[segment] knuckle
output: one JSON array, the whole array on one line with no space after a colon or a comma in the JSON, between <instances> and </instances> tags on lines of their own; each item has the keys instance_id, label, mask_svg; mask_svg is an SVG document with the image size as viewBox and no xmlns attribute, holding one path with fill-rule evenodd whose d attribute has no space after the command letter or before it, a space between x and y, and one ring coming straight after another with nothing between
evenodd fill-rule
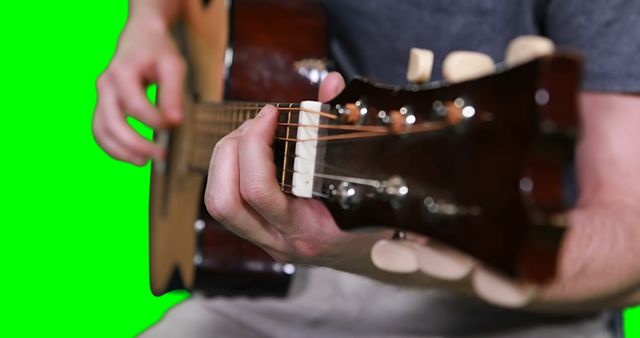
<instances>
[{"instance_id":1,"label":"knuckle","mask_svg":"<svg viewBox=\"0 0 640 338\"><path fill-rule=\"evenodd\" d=\"M115 136L119 134L119 131L118 124L111 119L110 118L107 122L102 125L101 129L103 129L102 133L103 133L104 136L109 136L107 137L115 138Z\"/></svg>"},{"instance_id":2,"label":"knuckle","mask_svg":"<svg viewBox=\"0 0 640 338\"><path fill-rule=\"evenodd\" d=\"M320 244L319 246L315 241L309 240L294 240L290 242L295 252L295 255L300 262L310 262L315 261L319 257L324 256L325 251Z\"/></svg>"},{"instance_id":3,"label":"knuckle","mask_svg":"<svg viewBox=\"0 0 640 338\"><path fill-rule=\"evenodd\" d=\"M147 105L140 101L132 97L129 97L126 101L126 106L129 113L134 115L139 118L141 117L140 115L146 113L148 109ZM152 116L148 116L148 118L152 118Z\"/></svg>"},{"instance_id":4,"label":"knuckle","mask_svg":"<svg viewBox=\"0 0 640 338\"><path fill-rule=\"evenodd\" d=\"M109 73L113 78L116 82L126 81L127 76L132 73L130 67L123 63L116 63L110 67Z\"/></svg>"},{"instance_id":5,"label":"knuckle","mask_svg":"<svg viewBox=\"0 0 640 338\"><path fill-rule=\"evenodd\" d=\"M167 65L169 68L177 72L184 72L186 68L186 63L184 59L178 55L174 54L170 54L170 56L166 58Z\"/></svg>"},{"instance_id":6,"label":"knuckle","mask_svg":"<svg viewBox=\"0 0 640 338\"><path fill-rule=\"evenodd\" d=\"M230 221L232 216L236 214L237 206L231 199L223 196L207 192L205 200L205 205L207 210L212 217L221 223L226 224Z\"/></svg>"},{"instance_id":7,"label":"knuckle","mask_svg":"<svg viewBox=\"0 0 640 338\"><path fill-rule=\"evenodd\" d=\"M96 88L97 88L99 92L103 92L109 85L109 79L107 73L102 73L104 74L100 75L96 81Z\"/></svg>"},{"instance_id":8,"label":"knuckle","mask_svg":"<svg viewBox=\"0 0 640 338\"><path fill-rule=\"evenodd\" d=\"M236 147L235 143L230 137L226 136L225 136L215 144L211 157L213 161L213 159L221 156L223 157L226 156L231 152L235 151Z\"/></svg>"},{"instance_id":9,"label":"knuckle","mask_svg":"<svg viewBox=\"0 0 640 338\"><path fill-rule=\"evenodd\" d=\"M248 203L253 206L257 208L263 208L268 207L272 199L272 197L269 191L264 183L257 180L254 180L241 184L240 189L240 193L243 199Z\"/></svg>"},{"instance_id":10,"label":"knuckle","mask_svg":"<svg viewBox=\"0 0 640 338\"><path fill-rule=\"evenodd\" d=\"M273 250L273 249L263 246L262 246L265 251L275 260L279 263L285 264L288 263L295 263L295 261L291 255L285 252Z\"/></svg>"},{"instance_id":11,"label":"knuckle","mask_svg":"<svg viewBox=\"0 0 640 338\"><path fill-rule=\"evenodd\" d=\"M101 124L98 120L94 118L92 125L92 132L95 139L99 144L102 139L103 139L105 135Z\"/></svg>"}]
</instances>

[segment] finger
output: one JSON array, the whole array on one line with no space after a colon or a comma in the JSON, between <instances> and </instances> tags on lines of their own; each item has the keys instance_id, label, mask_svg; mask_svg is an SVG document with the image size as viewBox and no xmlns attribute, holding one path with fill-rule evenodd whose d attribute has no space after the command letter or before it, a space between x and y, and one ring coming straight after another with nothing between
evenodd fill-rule
<instances>
[{"instance_id":1,"label":"finger","mask_svg":"<svg viewBox=\"0 0 640 338\"><path fill-rule=\"evenodd\" d=\"M419 267L416 251L419 244L410 241L402 240L380 240L373 245L370 255L373 263L375 266L382 270L395 273L412 273L418 271Z\"/></svg>"},{"instance_id":2,"label":"finger","mask_svg":"<svg viewBox=\"0 0 640 338\"><path fill-rule=\"evenodd\" d=\"M490 303L501 306L512 308L521 308L530 303L535 296L536 292L536 288L531 285L516 282L505 277L492 272L485 268L479 266L472 272L472 286L476 294L481 298Z\"/></svg>"},{"instance_id":3,"label":"finger","mask_svg":"<svg viewBox=\"0 0 640 338\"><path fill-rule=\"evenodd\" d=\"M344 89L345 85L344 79L339 73L335 72L330 72L325 78L322 82L319 89L319 101L324 102L328 101L332 99L336 96Z\"/></svg>"},{"instance_id":4,"label":"finger","mask_svg":"<svg viewBox=\"0 0 640 338\"><path fill-rule=\"evenodd\" d=\"M217 151L221 145L228 141L232 141L237 143L239 138L253 121L253 118L245 121L237 128L230 133L226 135L215 144L212 154L211 158L210 169L211 171L211 166L213 163L213 159L217 156Z\"/></svg>"},{"instance_id":5,"label":"finger","mask_svg":"<svg viewBox=\"0 0 640 338\"><path fill-rule=\"evenodd\" d=\"M419 266L421 271L429 276L451 281L463 279L470 274L475 264L472 258L445 245L433 241L429 241L424 245L417 247L417 257Z\"/></svg>"},{"instance_id":6,"label":"finger","mask_svg":"<svg viewBox=\"0 0 640 338\"><path fill-rule=\"evenodd\" d=\"M179 123L183 115L183 82L185 74L185 66L183 60L177 55L172 54L161 58L158 63L159 104L162 113L169 123Z\"/></svg>"},{"instance_id":7,"label":"finger","mask_svg":"<svg viewBox=\"0 0 640 338\"><path fill-rule=\"evenodd\" d=\"M133 154L138 158L142 158L146 161L149 157L160 158L164 158L164 149L145 139L137 133L127 124L120 107L117 103L117 98L112 86L105 85L101 87L98 105L101 117L100 122L104 131L104 137L109 138L116 142Z\"/></svg>"},{"instance_id":8,"label":"finger","mask_svg":"<svg viewBox=\"0 0 640 338\"><path fill-rule=\"evenodd\" d=\"M244 200L269 222L278 226L286 225L287 211L287 199L278 186L276 179L275 167L271 145L273 141L277 124L277 110L272 106L265 106L240 138L239 151L240 194Z\"/></svg>"},{"instance_id":9,"label":"finger","mask_svg":"<svg viewBox=\"0 0 640 338\"><path fill-rule=\"evenodd\" d=\"M242 130L236 130L217 143L213 153L205 193L205 204L210 214L217 220L238 235L264 247L279 250L283 250L281 234L256 213L251 211L250 207L243 202L239 190L238 149L238 137Z\"/></svg>"},{"instance_id":10,"label":"finger","mask_svg":"<svg viewBox=\"0 0 640 338\"><path fill-rule=\"evenodd\" d=\"M147 158L141 157L124 146L117 142L113 139L109 137L101 137L102 132L98 131L100 129L95 129L94 134L96 138L97 143L101 146L104 151L112 157L118 160L124 161L139 166L145 165Z\"/></svg>"},{"instance_id":11,"label":"finger","mask_svg":"<svg viewBox=\"0 0 640 338\"><path fill-rule=\"evenodd\" d=\"M125 66L116 66L108 75L116 89L119 105L123 108L125 113L133 117L147 125L153 128L160 128L165 127L165 123L162 117L151 104L147 99L144 84L144 80L141 74L131 67Z\"/></svg>"}]
</instances>

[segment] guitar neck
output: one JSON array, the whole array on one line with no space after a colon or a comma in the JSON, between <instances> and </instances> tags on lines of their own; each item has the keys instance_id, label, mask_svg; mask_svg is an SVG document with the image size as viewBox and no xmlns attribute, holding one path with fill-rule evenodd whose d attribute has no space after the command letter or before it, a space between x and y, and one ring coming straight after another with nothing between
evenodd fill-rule
<instances>
[{"instance_id":1,"label":"guitar neck","mask_svg":"<svg viewBox=\"0 0 640 338\"><path fill-rule=\"evenodd\" d=\"M203 172L207 172L212 151L216 143L241 125L244 121L254 118L263 107L268 104L273 105L281 111L281 123L287 123L291 118L291 113L296 112L300 110L300 103L274 103L252 102L221 102L219 103L207 102L205 103L197 103L193 108L194 121L190 125L192 130L188 131L193 137L193 144L190 165L195 169Z\"/></svg>"}]
</instances>

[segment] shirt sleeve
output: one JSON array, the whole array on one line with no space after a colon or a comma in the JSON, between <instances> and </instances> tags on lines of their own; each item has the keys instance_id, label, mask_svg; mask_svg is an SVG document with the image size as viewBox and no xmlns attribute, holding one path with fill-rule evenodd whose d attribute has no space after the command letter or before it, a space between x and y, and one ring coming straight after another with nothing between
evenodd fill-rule
<instances>
[{"instance_id":1,"label":"shirt sleeve","mask_svg":"<svg viewBox=\"0 0 640 338\"><path fill-rule=\"evenodd\" d=\"M556 44L560 48L571 48L579 50L585 58L585 65L582 86L587 90L615 92L640 93L640 0L550 0L546 13L545 27L546 33Z\"/></svg>"}]
</instances>

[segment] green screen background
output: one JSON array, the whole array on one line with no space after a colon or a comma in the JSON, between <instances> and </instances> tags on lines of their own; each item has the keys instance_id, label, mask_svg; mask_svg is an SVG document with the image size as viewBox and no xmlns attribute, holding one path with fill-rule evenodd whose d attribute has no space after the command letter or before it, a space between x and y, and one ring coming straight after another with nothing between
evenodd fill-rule
<instances>
[{"instance_id":1,"label":"green screen background","mask_svg":"<svg viewBox=\"0 0 640 338\"><path fill-rule=\"evenodd\" d=\"M107 65L115 49L118 35L126 20L127 5L125 0L63 1L0 1L0 30L2 38L0 57L0 192L0 256L2 260L0 336L132 337L158 320L167 309L189 296L184 292L172 293L159 298L151 295L148 286L147 210L150 166L140 168L113 160L100 151L91 134L91 119L96 98L95 79ZM640 338L640 308L626 311L627 337ZM148 137L150 131L139 128Z\"/></svg>"}]
</instances>

